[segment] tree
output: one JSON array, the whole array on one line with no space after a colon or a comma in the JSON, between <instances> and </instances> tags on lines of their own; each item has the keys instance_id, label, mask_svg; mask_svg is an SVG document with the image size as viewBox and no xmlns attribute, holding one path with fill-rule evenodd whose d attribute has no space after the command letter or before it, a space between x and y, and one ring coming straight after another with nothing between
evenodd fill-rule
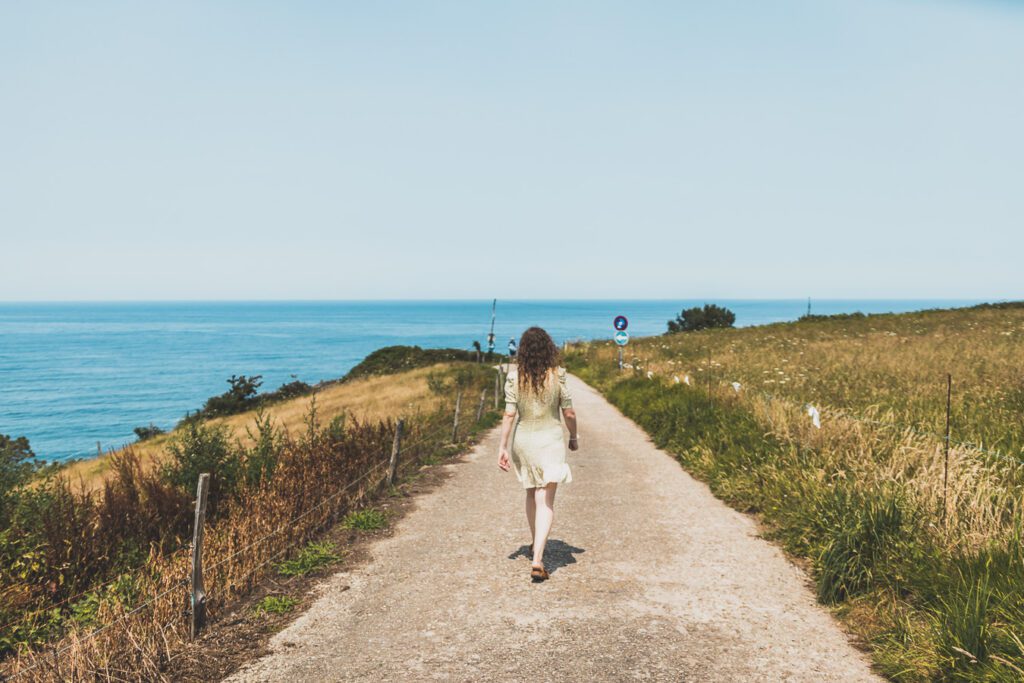
<instances>
[{"instance_id":1,"label":"tree","mask_svg":"<svg viewBox=\"0 0 1024 683\"><path fill-rule=\"evenodd\" d=\"M733 327L735 322L735 314L729 309L712 304L706 304L702 307L695 307L683 310L676 319L668 321L668 333L688 332L712 328L726 328Z\"/></svg>"}]
</instances>

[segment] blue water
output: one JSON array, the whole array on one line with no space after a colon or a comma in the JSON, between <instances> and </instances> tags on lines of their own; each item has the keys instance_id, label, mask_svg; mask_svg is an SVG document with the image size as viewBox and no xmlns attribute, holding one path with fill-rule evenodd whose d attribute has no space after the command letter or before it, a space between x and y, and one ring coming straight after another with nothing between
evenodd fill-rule
<instances>
[{"instance_id":1,"label":"blue water","mask_svg":"<svg viewBox=\"0 0 1024 683\"><path fill-rule=\"evenodd\" d=\"M105 449L133 441L133 428L151 423L170 429L187 411L199 408L207 397L227 390L226 379L233 374L263 375L265 391L297 378L310 383L342 376L371 351L384 345L399 344L470 349L473 339L486 346L491 301L377 302L0 303L0 433L28 437L37 455L50 461L95 454L97 440ZM495 328L498 352L532 323L545 327L557 341L611 337L613 316L625 314L631 335L658 335L681 308L704 302L686 300L640 301L499 301ZM717 300L736 313L738 326L793 320L806 311L806 300ZM967 301L823 301L814 301L814 313L863 312L895 312L971 304Z\"/></svg>"}]
</instances>

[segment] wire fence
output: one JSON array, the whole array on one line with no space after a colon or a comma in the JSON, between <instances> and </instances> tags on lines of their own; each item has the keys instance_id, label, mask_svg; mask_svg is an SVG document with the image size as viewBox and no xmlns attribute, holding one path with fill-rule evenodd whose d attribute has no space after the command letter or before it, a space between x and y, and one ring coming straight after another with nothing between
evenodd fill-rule
<instances>
[{"instance_id":1,"label":"wire fence","mask_svg":"<svg viewBox=\"0 0 1024 683\"><path fill-rule=\"evenodd\" d=\"M360 504L387 480L390 469L389 459L383 459L330 495L253 541L208 565L204 571L211 572L224 567L233 561L252 552L286 531L293 530L305 519L331 505L339 503L345 496L361 485L373 483L352 499L345 502L350 506ZM83 635L77 635L70 641L36 653L32 664L6 675L0 674L0 681L26 680L26 676L43 673L46 667L59 667L60 657L80 643L91 640L124 623L131 617L157 604L160 600L177 591L188 588L193 577L184 577L174 581L158 593ZM432 445L441 448L464 443L458 434L460 415L458 398L455 403L454 426L443 426L416 435L415 439L399 444L396 454L399 458L398 473L412 465L421 465L424 455L422 447ZM124 578L123 574L103 583L30 613L29 616L63 608L88 595L111 586ZM299 544L289 543L246 571L240 578L244 580L250 579L297 548ZM480 409L472 422L464 420L463 424L479 425L490 411ZM494 404L498 405L502 374L500 368L494 387ZM180 546L165 556L194 551L193 543ZM25 620L23 613L19 619L8 623L5 629ZM337 514L336 509L328 522Z\"/></svg>"},{"instance_id":2,"label":"wire fence","mask_svg":"<svg viewBox=\"0 0 1024 683\"><path fill-rule=\"evenodd\" d=\"M815 427L820 428L821 415L831 415L850 421L903 431L924 437L937 439L950 447L1024 465L1024 458L988 448L976 443L949 438L944 434L922 429L918 426L893 421L872 419L846 409L829 406L817 406L810 402L797 400L792 397L774 394L755 388L750 388L737 381L724 382L701 378L701 390L706 385L710 387L712 382L718 390L730 388L738 395L758 395L770 401L779 402L792 406L801 406L812 420L816 420ZM685 373L683 378L674 373L670 375L674 384L695 388L691 376ZM627 363L623 367L639 375L643 366ZM649 369L645 376L651 380L664 376Z\"/></svg>"}]
</instances>

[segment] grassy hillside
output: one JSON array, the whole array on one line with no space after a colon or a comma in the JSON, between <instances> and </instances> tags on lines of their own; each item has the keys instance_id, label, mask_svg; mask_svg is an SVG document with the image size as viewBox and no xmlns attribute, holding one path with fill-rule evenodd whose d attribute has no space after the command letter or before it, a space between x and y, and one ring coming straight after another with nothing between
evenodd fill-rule
<instances>
[{"instance_id":1,"label":"grassy hillside","mask_svg":"<svg viewBox=\"0 0 1024 683\"><path fill-rule=\"evenodd\" d=\"M795 556L807 559L821 602L834 606L845 622L865 639L882 671L896 680L1020 680L1024 673L1024 559L1021 551L1024 456L1024 306L1008 305L899 315L851 317L646 338L629 343L624 372L615 369L615 349L609 342L578 345L566 364L597 387L730 505L760 514L770 535ZM947 474L943 447L947 372L953 376L952 440ZM815 428L804 406L812 404L821 412L821 429Z\"/></svg>"},{"instance_id":2,"label":"grassy hillside","mask_svg":"<svg viewBox=\"0 0 1024 683\"><path fill-rule=\"evenodd\" d=\"M362 421L373 421L390 418L415 405L426 405L438 399L429 392L427 377L451 367L449 363L439 363L431 366L408 371L397 371L393 374L373 374L341 383L332 383L315 392L316 402L321 415L328 421L339 415L348 414ZM78 461L65 467L65 473L73 483L89 490L98 490L111 474L111 463L123 453L123 448L102 457ZM309 408L311 396L304 396L265 407L264 411L278 428L291 431L304 429L303 420ZM130 446L146 470L165 459L167 443L175 436L173 432ZM248 433L253 427L258 411L252 410L230 416L209 420L206 424L226 426L232 436L250 445L252 439Z\"/></svg>"},{"instance_id":3,"label":"grassy hillside","mask_svg":"<svg viewBox=\"0 0 1024 683\"><path fill-rule=\"evenodd\" d=\"M208 420L189 420L173 432L91 463L93 470L48 472L43 480L5 492L0 542L0 657L0 676L30 670L31 680L155 679L188 636L181 614L182 582L187 573L195 487L200 472L211 473L206 525L207 589L212 613L217 613L334 522L387 491L385 486L397 417L405 419L398 475L413 475L419 467L462 450L475 433L498 419L490 400L476 419L479 395L495 391L495 370L485 364L452 362L322 387L316 395L264 406L261 414L246 413ZM463 395L460 429L452 435L453 409L458 394ZM57 642L63 654L56 661L44 646ZM79 482L91 476L85 491L68 477L78 475Z\"/></svg>"},{"instance_id":4,"label":"grassy hillside","mask_svg":"<svg viewBox=\"0 0 1024 683\"><path fill-rule=\"evenodd\" d=\"M315 387L303 385L308 393L286 400L273 400L275 394L260 394L249 399L249 403L261 406L276 427L286 431L303 428L303 419L314 395L322 416L329 420L343 413L363 421L387 419L415 405L425 405L433 400L428 385L429 377L452 367L452 363L471 361L476 357L473 352L455 349L423 349L417 346L390 346L375 350L340 379L325 382ZM113 449L102 456L75 461L63 467L63 473L75 486L86 491L98 491L111 474L111 466L127 449ZM204 419L197 413L190 419L199 419L208 425L226 427L232 437L250 446L252 438L250 433L260 412L258 407L226 416ZM172 431L129 446L145 471L164 461L168 443L176 436Z\"/></svg>"}]
</instances>

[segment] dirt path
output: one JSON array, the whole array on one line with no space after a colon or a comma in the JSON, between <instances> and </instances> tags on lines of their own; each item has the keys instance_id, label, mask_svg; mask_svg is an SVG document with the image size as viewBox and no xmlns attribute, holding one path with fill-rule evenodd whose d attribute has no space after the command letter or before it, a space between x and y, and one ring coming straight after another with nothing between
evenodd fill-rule
<instances>
[{"instance_id":1,"label":"dirt path","mask_svg":"<svg viewBox=\"0 0 1024 683\"><path fill-rule=\"evenodd\" d=\"M553 578L538 586L529 582L521 487L513 475L496 469L497 429L454 469L454 476L436 491L421 498L416 509L400 522L395 535L373 546L373 562L325 581L315 605L271 641L272 652L229 679L235 681L449 680L454 681L615 681L627 679L669 681L874 681L865 656L854 648L829 614L815 604L804 575L773 546L757 537L755 522L715 499L704 485L689 477L672 458L655 448L640 429L576 377L569 378L580 421L581 450L569 456L575 481L559 490L547 561Z\"/></svg>"}]
</instances>

